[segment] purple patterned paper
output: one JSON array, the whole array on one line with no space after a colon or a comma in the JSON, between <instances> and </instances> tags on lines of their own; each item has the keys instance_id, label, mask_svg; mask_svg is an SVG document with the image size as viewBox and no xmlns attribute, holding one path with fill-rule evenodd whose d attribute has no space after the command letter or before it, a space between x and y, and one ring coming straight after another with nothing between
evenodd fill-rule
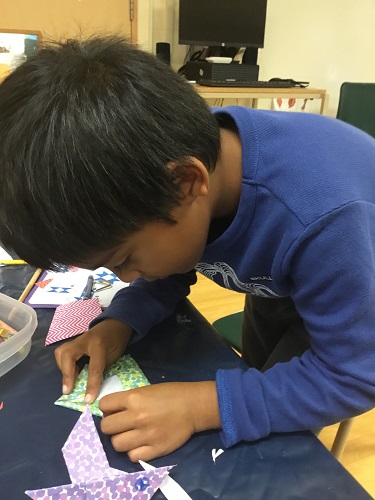
<instances>
[{"instance_id":1,"label":"purple patterned paper","mask_svg":"<svg viewBox=\"0 0 375 500\"><path fill-rule=\"evenodd\" d=\"M72 498L78 500L149 500L154 494L166 477L173 466L162 467L154 469L148 472L144 471L128 473L110 467L88 406L87 406L77 422L62 449L65 461L73 484L54 487L37 490L29 490L25 492L31 498L37 500L68 500Z\"/></svg>"},{"instance_id":2,"label":"purple patterned paper","mask_svg":"<svg viewBox=\"0 0 375 500\"><path fill-rule=\"evenodd\" d=\"M68 500L72 498L78 500L149 500L154 494L166 477L172 466L158 468L151 472L142 471L134 473L123 473L123 475L108 479L102 479L81 484L76 484L66 485L38 490L26 491L25 493L34 500Z\"/></svg>"},{"instance_id":3,"label":"purple patterned paper","mask_svg":"<svg viewBox=\"0 0 375 500\"><path fill-rule=\"evenodd\" d=\"M90 480L98 479L115 475L111 470L105 453L98 434L88 405L87 405L84 411L72 430L62 450L72 483L81 483ZM122 474L123 470L118 472Z\"/></svg>"}]
</instances>

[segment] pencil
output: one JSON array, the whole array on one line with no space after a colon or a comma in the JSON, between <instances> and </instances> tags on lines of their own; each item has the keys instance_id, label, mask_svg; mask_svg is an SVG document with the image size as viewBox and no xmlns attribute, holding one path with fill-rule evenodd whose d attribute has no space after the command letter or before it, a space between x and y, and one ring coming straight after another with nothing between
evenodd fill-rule
<instances>
[{"instance_id":1,"label":"pencil","mask_svg":"<svg viewBox=\"0 0 375 500\"><path fill-rule=\"evenodd\" d=\"M39 277L42 272L42 268L38 268L34 273L29 282L22 293L18 300L18 301L23 302L37 281Z\"/></svg>"},{"instance_id":2,"label":"pencil","mask_svg":"<svg viewBox=\"0 0 375 500\"><path fill-rule=\"evenodd\" d=\"M0 260L0 264L9 265L13 265L28 264L23 260Z\"/></svg>"},{"instance_id":3,"label":"pencil","mask_svg":"<svg viewBox=\"0 0 375 500\"><path fill-rule=\"evenodd\" d=\"M92 275L89 275L87 281L87 282L82 299L82 300L86 300L91 298L93 290L94 279Z\"/></svg>"}]
</instances>

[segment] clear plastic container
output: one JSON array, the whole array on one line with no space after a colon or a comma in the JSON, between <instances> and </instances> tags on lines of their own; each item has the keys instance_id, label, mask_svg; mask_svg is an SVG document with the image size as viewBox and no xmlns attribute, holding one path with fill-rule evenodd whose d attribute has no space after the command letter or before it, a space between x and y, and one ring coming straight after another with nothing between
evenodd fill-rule
<instances>
[{"instance_id":1,"label":"clear plastic container","mask_svg":"<svg viewBox=\"0 0 375 500\"><path fill-rule=\"evenodd\" d=\"M16 331L13 337L6 340L0 344L0 376L2 376L23 360L29 353L31 346L31 338L35 331L37 326L37 317L35 311L29 306L25 304L0 293L0 319Z\"/></svg>"}]
</instances>

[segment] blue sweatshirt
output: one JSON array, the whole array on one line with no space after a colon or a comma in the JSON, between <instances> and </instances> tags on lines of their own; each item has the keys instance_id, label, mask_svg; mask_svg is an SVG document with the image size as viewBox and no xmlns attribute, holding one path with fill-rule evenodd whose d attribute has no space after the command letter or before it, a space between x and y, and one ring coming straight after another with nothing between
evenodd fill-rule
<instances>
[{"instance_id":1,"label":"blue sweatshirt","mask_svg":"<svg viewBox=\"0 0 375 500\"><path fill-rule=\"evenodd\" d=\"M220 108L214 113L227 113L235 120L242 141L243 169L242 192L236 216L225 232L207 246L196 269L221 286L237 291L268 297L291 297L311 337L311 349L287 363L280 363L263 373L251 368L247 370L218 370L216 379L222 426L223 445L230 446L241 440L255 440L266 436L271 432L285 432L322 427L368 410L375 405L375 140L356 129L337 120L310 114L273 112L237 107ZM187 295L196 278L193 272L153 282L138 279L117 294L109 308L97 319L117 318L135 329L135 337L146 335L149 329L172 313L178 301Z\"/></svg>"}]
</instances>

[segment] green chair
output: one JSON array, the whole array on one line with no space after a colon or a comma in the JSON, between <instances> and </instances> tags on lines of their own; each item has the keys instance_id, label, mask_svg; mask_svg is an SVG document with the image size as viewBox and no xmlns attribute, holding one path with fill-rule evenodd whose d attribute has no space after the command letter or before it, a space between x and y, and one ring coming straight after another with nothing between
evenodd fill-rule
<instances>
[{"instance_id":1,"label":"green chair","mask_svg":"<svg viewBox=\"0 0 375 500\"><path fill-rule=\"evenodd\" d=\"M337 118L362 130L375 137L375 83L360 83L344 82L341 86L337 114Z\"/></svg>"},{"instance_id":2,"label":"green chair","mask_svg":"<svg viewBox=\"0 0 375 500\"><path fill-rule=\"evenodd\" d=\"M375 138L375 83L362 83L344 82L341 86L337 114L336 118L352 125L366 132ZM348 435L354 420L354 417L341 422L338 429L331 451L334 456L339 459L344 449Z\"/></svg>"},{"instance_id":3,"label":"green chair","mask_svg":"<svg viewBox=\"0 0 375 500\"><path fill-rule=\"evenodd\" d=\"M242 348L241 332L242 324L243 312L241 311L223 317L212 323L214 327L223 338L227 340L230 345L240 353Z\"/></svg>"}]
</instances>

